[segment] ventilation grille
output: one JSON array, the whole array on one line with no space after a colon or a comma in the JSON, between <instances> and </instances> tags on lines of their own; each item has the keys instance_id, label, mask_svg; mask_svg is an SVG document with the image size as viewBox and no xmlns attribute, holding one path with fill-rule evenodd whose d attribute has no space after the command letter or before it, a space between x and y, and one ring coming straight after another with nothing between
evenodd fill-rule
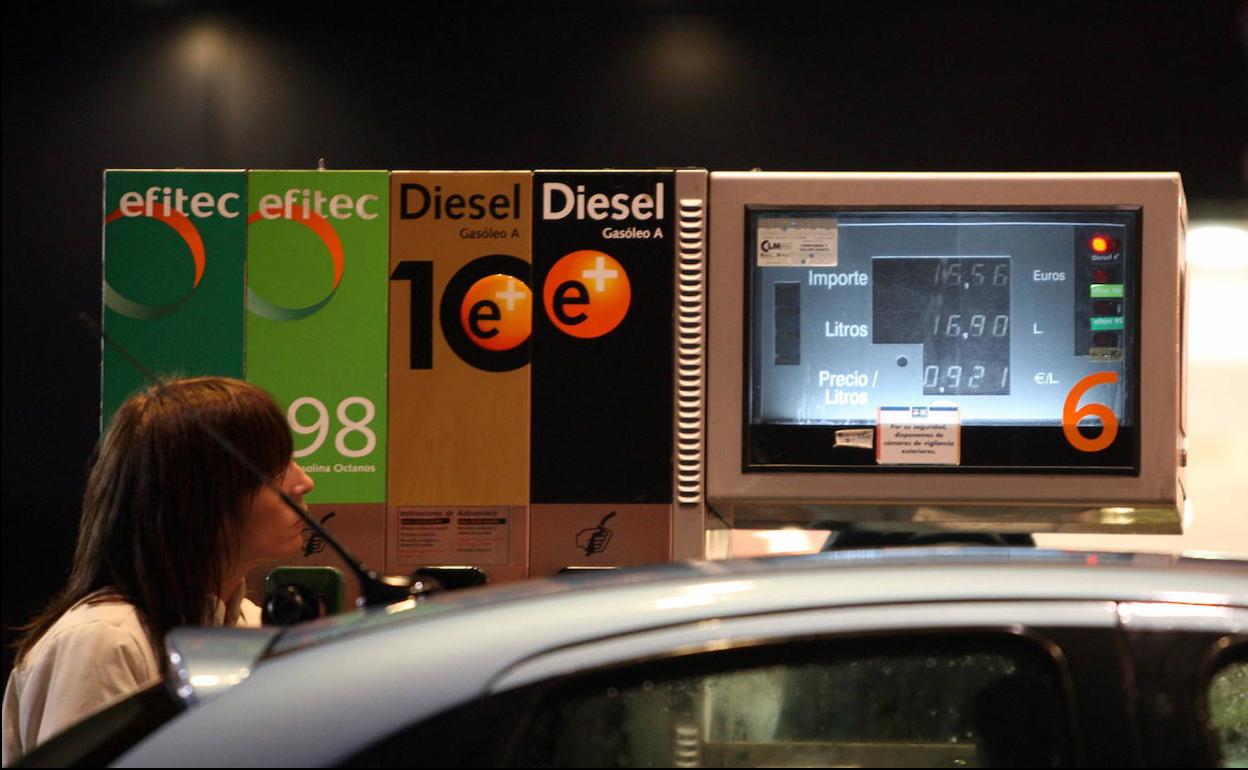
<instances>
[{"instance_id":1,"label":"ventilation grille","mask_svg":"<svg viewBox=\"0 0 1248 770\"><path fill-rule=\"evenodd\" d=\"M706 256L705 251L705 200L700 197L679 200L679 260L677 268L676 305L676 438L676 497L679 504L697 504L702 499L704 446L705 319Z\"/></svg>"}]
</instances>

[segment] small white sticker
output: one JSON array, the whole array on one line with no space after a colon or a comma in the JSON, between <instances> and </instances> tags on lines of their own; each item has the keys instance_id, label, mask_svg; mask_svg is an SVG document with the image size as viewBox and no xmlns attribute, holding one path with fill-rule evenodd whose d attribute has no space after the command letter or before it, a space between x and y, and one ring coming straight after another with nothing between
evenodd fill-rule
<instances>
[{"instance_id":1,"label":"small white sticker","mask_svg":"<svg viewBox=\"0 0 1248 770\"><path fill-rule=\"evenodd\" d=\"M874 446L874 439L875 431L869 427L864 429L841 429L836 431L835 436L835 446L866 449L872 449Z\"/></svg>"},{"instance_id":2,"label":"small white sticker","mask_svg":"<svg viewBox=\"0 0 1248 770\"><path fill-rule=\"evenodd\" d=\"M880 464L960 465L960 411L955 406L939 406L927 407L915 406L911 407L880 407L877 411L879 441L876 447L876 460Z\"/></svg>"},{"instance_id":3,"label":"small white sticker","mask_svg":"<svg viewBox=\"0 0 1248 770\"><path fill-rule=\"evenodd\" d=\"M759 220L757 231L758 236L756 262L758 267L833 267L838 264L837 249L837 225L835 219L816 219L770 218Z\"/></svg>"}]
</instances>

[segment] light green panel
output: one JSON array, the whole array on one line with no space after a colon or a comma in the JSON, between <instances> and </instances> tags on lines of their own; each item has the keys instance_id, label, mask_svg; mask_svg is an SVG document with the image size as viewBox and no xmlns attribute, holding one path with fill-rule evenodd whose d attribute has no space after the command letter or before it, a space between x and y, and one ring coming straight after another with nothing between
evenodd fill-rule
<instances>
[{"instance_id":1,"label":"light green panel","mask_svg":"<svg viewBox=\"0 0 1248 770\"><path fill-rule=\"evenodd\" d=\"M296 460L308 470L317 487L306 499L311 503L376 503L385 501L389 231L388 172L254 171L248 174L248 208L246 378L271 392L287 412L295 437Z\"/></svg>"}]
</instances>

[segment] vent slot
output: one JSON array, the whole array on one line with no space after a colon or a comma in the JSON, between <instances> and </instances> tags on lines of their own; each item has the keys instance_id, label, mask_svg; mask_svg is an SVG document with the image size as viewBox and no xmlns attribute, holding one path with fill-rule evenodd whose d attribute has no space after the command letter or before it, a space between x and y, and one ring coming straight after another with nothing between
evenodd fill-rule
<instances>
[{"instance_id":1,"label":"vent slot","mask_svg":"<svg viewBox=\"0 0 1248 770\"><path fill-rule=\"evenodd\" d=\"M679 202L679 250L676 274L676 416L675 454L676 458L676 497L679 504L697 504L703 498L703 481L705 325L705 284L706 274L705 235L705 200L701 198L681 198Z\"/></svg>"}]
</instances>

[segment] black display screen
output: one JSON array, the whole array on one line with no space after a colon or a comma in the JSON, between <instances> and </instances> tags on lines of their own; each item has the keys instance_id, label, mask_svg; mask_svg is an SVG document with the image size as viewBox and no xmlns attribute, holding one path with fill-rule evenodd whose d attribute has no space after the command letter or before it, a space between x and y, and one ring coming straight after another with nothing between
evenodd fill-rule
<instances>
[{"instance_id":1,"label":"black display screen","mask_svg":"<svg viewBox=\"0 0 1248 770\"><path fill-rule=\"evenodd\" d=\"M963 259L937 258L878 258L872 260L872 295L873 343L915 343L923 345L923 395L1008 395L1010 391L1010 260L1006 257Z\"/></svg>"},{"instance_id":2,"label":"black display screen","mask_svg":"<svg viewBox=\"0 0 1248 770\"><path fill-rule=\"evenodd\" d=\"M1137 470L1138 342L1136 338L1140 216L1137 210L956 210L904 211L755 208L747 212L748 329L746 466L817 466L874 464L837 443L834 433L842 428L878 428L884 414L902 409L955 414L963 446L957 462L964 467L1086 467ZM1121 434L1108 448L1085 451L1093 436L1108 430Z\"/></svg>"}]
</instances>

